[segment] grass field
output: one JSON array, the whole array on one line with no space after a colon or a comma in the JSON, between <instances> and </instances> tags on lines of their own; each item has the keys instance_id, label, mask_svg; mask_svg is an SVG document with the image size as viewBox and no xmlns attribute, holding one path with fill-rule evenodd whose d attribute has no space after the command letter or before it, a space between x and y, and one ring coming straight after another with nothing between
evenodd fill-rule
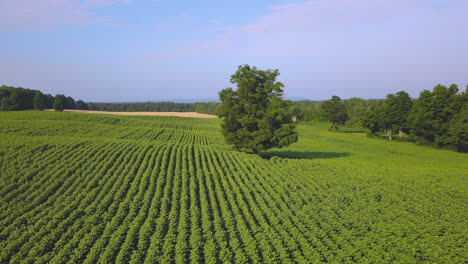
<instances>
[{"instance_id":1,"label":"grass field","mask_svg":"<svg viewBox=\"0 0 468 264\"><path fill-rule=\"evenodd\" d=\"M466 263L468 230L467 211L468 155L454 152L377 139L369 139L357 130L343 130L349 133L330 133L324 124L299 124L299 142L286 149L271 150L262 157L233 151L223 140L217 119L197 119L172 117L108 116L71 113L26 111L22 112L0 112L0 263L263 263Z\"/></svg>"}]
</instances>

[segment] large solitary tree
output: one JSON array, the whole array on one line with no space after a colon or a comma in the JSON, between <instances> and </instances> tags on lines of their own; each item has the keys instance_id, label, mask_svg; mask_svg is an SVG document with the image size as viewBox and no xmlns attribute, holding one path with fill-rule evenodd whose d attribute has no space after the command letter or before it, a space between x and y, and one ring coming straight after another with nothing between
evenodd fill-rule
<instances>
[{"instance_id":1,"label":"large solitary tree","mask_svg":"<svg viewBox=\"0 0 468 264\"><path fill-rule=\"evenodd\" d=\"M290 145L292 143L297 142L298 136L293 124L292 115L289 109L291 102L282 99L284 85L280 82L276 82L276 78L279 74L279 70L259 70L255 67L251 67L248 65L240 65L236 73L231 76L231 83L237 84L237 90L230 88L223 89L218 95L222 103L220 107L218 115L222 120L222 131L226 141L237 149L243 151L250 151L256 153L275 147L279 148Z\"/></svg>"}]
</instances>

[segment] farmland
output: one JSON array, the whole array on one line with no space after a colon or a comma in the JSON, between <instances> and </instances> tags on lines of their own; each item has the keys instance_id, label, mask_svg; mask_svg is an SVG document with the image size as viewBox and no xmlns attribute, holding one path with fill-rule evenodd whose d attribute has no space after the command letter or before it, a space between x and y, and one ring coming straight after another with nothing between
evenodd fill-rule
<instances>
[{"instance_id":1,"label":"farmland","mask_svg":"<svg viewBox=\"0 0 468 264\"><path fill-rule=\"evenodd\" d=\"M466 260L468 231L467 214L468 158L466 154L368 138L358 130L338 133L328 133L326 125L305 123L298 126L299 141L289 148L271 150L261 157L232 150L225 142L220 132L220 120L170 117L118 116L53 112L0 112L0 263L221 263L315 263L320 262L343 263L462 263Z\"/></svg>"}]
</instances>

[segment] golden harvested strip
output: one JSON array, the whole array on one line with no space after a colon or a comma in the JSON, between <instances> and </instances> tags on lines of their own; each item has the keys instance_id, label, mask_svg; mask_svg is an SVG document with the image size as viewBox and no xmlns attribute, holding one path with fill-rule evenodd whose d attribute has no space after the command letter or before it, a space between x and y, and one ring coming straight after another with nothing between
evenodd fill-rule
<instances>
[{"instance_id":1,"label":"golden harvested strip","mask_svg":"<svg viewBox=\"0 0 468 264\"><path fill-rule=\"evenodd\" d=\"M121 112L101 111L83 110L79 110L65 109L64 112L77 112L81 113L100 114L118 115L125 116L173 116L180 117L201 118L217 118L217 116L215 115L196 113L198 112ZM50 111L54 111L52 110L47 110Z\"/></svg>"}]
</instances>

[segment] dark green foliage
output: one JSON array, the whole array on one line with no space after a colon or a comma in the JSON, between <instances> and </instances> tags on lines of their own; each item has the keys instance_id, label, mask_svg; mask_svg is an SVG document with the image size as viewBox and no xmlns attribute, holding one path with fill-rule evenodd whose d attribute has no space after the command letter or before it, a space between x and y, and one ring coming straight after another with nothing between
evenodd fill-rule
<instances>
[{"instance_id":1,"label":"dark green foliage","mask_svg":"<svg viewBox=\"0 0 468 264\"><path fill-rule=\"evenodd\" d=\"M86 103L82 100L76 101L70 96L65 96L63 105L63 109L71 109L88 110L125 112L129 111L148 112L195 112L215 115L220 104L215 102L180 103L168 102L125 103ZM17 88L8 86L2 86L0 89L0 110L7 111L18 110L37 109L34 105L34 98L37 92L41 93L40 91L21 88ZM49 94L42 94L44 105L42 109L50 109L54 108L55 97Z\"/></svg>"},{"instance_id":2,"label":"dark green foliage","mask_svg":"<svg viewBox=\"0 0 468 264\"><path fill-rule=\"evenodd\" d=\"M308 121L322 121L323 119L324 118L320 115L320 111L319 107L322 102L320 101L295 101L297 102L293 102L293 107L299 109L302 113L302 119L299 120Z\"/></svg>"},{"instance_id":3,"label":"dark green foliage","mask_svg":"<svg viewBox=\"0 0 468 264\"><path fill-rule=\"evenodd\" d=\"M55 99L52 95L48 94L44 95L41 91L22 88L18 88L4 85L0 87L0 110L5 111L23 110L36 109L49 109L54 108L54 103ZM71 96L65 97L64 95L63 102L63 109L76 109L75 101Z\"/></svg>"},{"instance_id":4,"label":"dark green foliage","mask_svg":"<svg viewBox=\"0 0 468 264\"><path fill-rule=\"evenodd\" d=\"M45 95L45 100L46 108L49 109L53 109L53 105L55 98L55 97L50 94L45 94L44 97Z\"/></svg>"},{"instance_id":5,"label":"dark green foliage","mask_svg":"<svg viewBox=\"0 0 468 264\"><path fill-rule=\"evenodd\" d=\"M81 110L87 110L89 109L88 104L81 100L77 100L79 101L76 101L76 109Z\"/></svg>"},{"instance_id":6,"label":"dark green foliage","mask_svg":"<svg viewBox=\"0 0 468 264\"><path fill-rule=\"evenodd\" d=\"M57 94L55 97L54 104L53 102L53 107L55 110L56 111L63 111L65 108L66 102L67 100L65 96L63 95Z\"/></svg>"},{"instance_id":7,"label":"dark green foliage","mask_svg":"<svg viewBox=\"0 0 468 264\"><path fill-rule=\"evenodd\" d=\"M292 117L294 122L304 120L304 112L298 107L296 106L295 105L291 111Z\"/></svg>"},{"instance_id":8,"label":"dark green foliage","mask_svg":"<svg viewBox=\"0 0 468 264\"><path fill-rule=\"evenodd\" d=\"M375 109L381 106L384 102L384 100L382 99L370 99L366 101L366 111L370 111Z\"/></svg>"},{"instance_id":9,"label":"dark green foliage","mask_svg":"<svg viewBox=\"0 0 468 264\"><path fill-rule=\"evenodd\" d=\"M0 99L0 106L1 106L0 110L5 111L7 111L16 110L17 106L15 103L13 96L5 96Z\"/></svg>"},{"instance_id":10,"label":"dark green foliage","mask_svg":"<svg viewBox=\"0 0 468 264\"><path fill-rule=\"evenodd\" d=\"M379 107L372 110L367 111L363 116L361 119L362 125L370 130L371 133L374 134L381 130L380 121L380 117L382 114L382 107Z\"/></svg>"},{"instance_id":11,"label":"dark green foliage","mask_svg":"<svg viewBox=\"0 0 468 264\"><path fill-rule=\"evenodd\" d=\"M324 102L320 105L320 109L322 114L328 121L332 122L332 130L335 131L338 124L344 124L348 119L348 117L345 106L341 100L340 97L336 96L331 96L333 97L329 100Z\"/></svg>"},{"instance_id":12,"label":"dark green foliage","mask_svg":"<svg viewBox=\"0 0 468 264\"><path fill-rule=\"evenodd\" d=\"M284 85L280 82L276 82L276 78L279 74L279 70L258 70L257 68L244 65L238 67L236 73L231 76L231 83L237 84L237 91L231 88L227 88L221 91L219 95L222 104L219 110L219 115L222 119L222 130L226 140L230 144L234 145L236 149L252 151L255 153L276 147L281 148L297 141L297 133L295 132L291 114L288 109L292 103L282 99Z\"/></svg>"},{"instance_id":13,"label":"dark green foliage","mask_svg":"<svg viewBox=\"0 0 468 264\"><path fill-rule=\"evenodd\" d=\"M219 110L219 108L221 105L221 103L215 102L197 102L195 103L194 104L194 111L198 113L210 114L217 115Z\"/></svg>"},{"instance_id":14,"label":"dark green foliage","mask_svg":"<svg viewBox=\"0 0 468 264\"><path fill-rule=\"evenodd\" d=\"M455 113L450 121L449 126L447 142L452 145L459 151L468 152L468 85L466 89L462 94L458 95L453 103L455 110L460 109L458 113Z\"/></svg>"},{"instance_id":15,"label":"dark green foliage","mask_svg":"<svg viewBox=\"0 0 468 264\"><path fill-rule=\"evenodd\" d=\"M345 106L347 114L350 120L346 121L346 125L349 126L353 127L360 126L362 117L366 111L367 101L363 99L354 97L343 101L343 103Z\"/></svg>"},{"instance_id":16,"label":"dark green foliage","mask_svg":"<svg viewBox=\"0 0 468 264\"><path fill-rule=\"evenodd\" d=\"M74 99L72 97L68 96L68 97L62 94L57 94L55 97L53 105L53 108L57 111L62 111L65 109L76 109L76 103ZM80 100L81 101L80 104L81 107L85 107L84 102Z\"/></svg>"},{"instance_id":17,"label":"dark green foliage","mask_svg":"<svg viewBox=\"0 0 468 264\"><path fill-rule=\"evenodd\" d=\"M401 132L409 132L409 127L407 121L407 117L412 107L413 102L408 93L403 91L399 91L395 95L391 94L387 95L387 99L384 104L385 105L390 117L388 118L391 124L389 126L394 130L398 130Z\"/></svg>"},{"instance_id":18,"label":"dark green foliage","mask_svg":"<svg viewBox=\"0 0 468 264\"><path fill-rule=\"evenodd\" d=\"M68 96L65 99L65 104L64 108L67 109L76 109L76 105L75 101L72 97Z\"/></svg>"},{"instance_id":19,"label":"dark green foliage","mask_svg":"<svg viewBox=\"0 0 468 264\"><path fill-rule=\"evenodd\" d=\"M401 139L403 133L408 131L407 117L412 107L412 101L407 92L401 91L394 94L388 94L386 100L382 104L367 112L362 118L362 123L364 127L366 127L373 133L380 131L384 131L390 141L393 139L393 133L398 131Z\"/></svg>"},{"instance_id":20,"label":"dark green foliage","mask_svg":"<svg viewBox=\"0 0 468 264\"><path fill-rule=\"evenodd\" d=\"M384 102L383 100L377 100L373 99L375 100L368 100L366 103L366 110L361 117L361 125L366 128L370 130L368 137L374 137L377 132L381 129L379 125L379 117L381 114L381 109Z\"/></svg>"},{"instance_id":21,"label":"dark green foliage","mask_svg":"<svg viewBox=\"0 0 468 264\"><path fill-rule=\"evenodd\" d=\"M416 100L408 118L410 130L412 134L433 143L437 146L446 146L450 144L450 137L448 133L450 125L451 118L460 112L461 108L460 100L458 98L462 95L457 95L458 89L457 85L452 85L448 88L442 85L438 85L431 91L425 90L420 93L420 97Z\"/></svg>"},{"instance_id":22,"label":"dark green foliage","mask_svg":"<svg viewBox=\"0 0 468 264\"><path fill-rule=\"evenodd\" d=\"M217 115L217 110L221 103L213 102L206 102L186 103L164 102L145 102L143 103L88 103L89 107L89 110L102 111L125 112L194 112L201 113Z\"/></svg>"},{"instance_id":23,"label":"dark green foliage","mask_svg":"<svg viewBox=\"0 0 468 264\"><path fill-rule=\"evenodd\" d=\"M36 90L32 90L23 88L18 88L4 85L0 87L0 105L1 103L0 109L4 111L22 110L33 109L33 100Z\"/></svg>"},{"instance_id":24,"label":"dark green foliage","mask_svg":"<svg viewBox=\"0 0 468 264\"><path fill-rule=\"evenodd\" d=\"M46 99L43 93L39 91L38 90L35 94L33 101L34 108L40 110L42 110L46 108Z\"/></svg>"},{"instance_id":25,"label":"dark green foliage","mask_svg":"<svg viewBox=\"0 0 468 264\"><path fill-rule=\"evenodd\" d=\"M403 132L410 134L407 140L414 141L418 144L428 145L432 144L438 147L450 148L454 148L460 151L466 151L468 139L467 136L467 118L468 91L459 94L457 85L452 85L448 88L442 85L437 85L432 91L426 90L422 91L418 99L412 101L407 93L403 91L393 94L387 95L387 99L380 104L377 104L368 110L361 119L363 126L367 127L371 133L375 134L381 131L385 132L389 139L392 140L392 133L398 131L401 139Z\"/></svg>"},{"instance_id":26,"label":"dark green foliage","mask_svg":"<svg viewBox=\"0 0 468 264\"><path fill-rule=\"evenodd\" d=\"M3 87L0 87L0 111L9 111L11 107L11 102L10 97L11 91L7 89L5 89L5 86L1 86Z\"/></svg>"},{"instance_id":27,"label":"dark green foliage","mask_svg":"<svg viewBox=\"0 0 468 264\"><path fill-rule=\"evenodd\" d=\"M127 112L191 112L195 111L194 104L185 103L163 102L147 102L143 103L89 103L89 110L104 111Z\"/></svg>"},{"instance_id":28,"label":"dark green foliage","mask_svg":"<svg viewBox=\"0 0 468 264\"><path fill-rule=\"evenodd\" d=\"M1 86L0 89L0 100L5 97L8 97L10 95L11 91L9 89L5 89L8 87L6 86Z\"/></svg>"},{"instance_id":29,"label":"dark green foliage","mask_svg":"<svg viewBox=\"0 0 468 264\"><path fill-rule=\"evenodd\" d=\"M448 142L454 145L458 151L468 152L468 105L466 102L464 106L459 113L454 116L450 122L449 129L449 136Z\"/></svg>"}]
</instances>

